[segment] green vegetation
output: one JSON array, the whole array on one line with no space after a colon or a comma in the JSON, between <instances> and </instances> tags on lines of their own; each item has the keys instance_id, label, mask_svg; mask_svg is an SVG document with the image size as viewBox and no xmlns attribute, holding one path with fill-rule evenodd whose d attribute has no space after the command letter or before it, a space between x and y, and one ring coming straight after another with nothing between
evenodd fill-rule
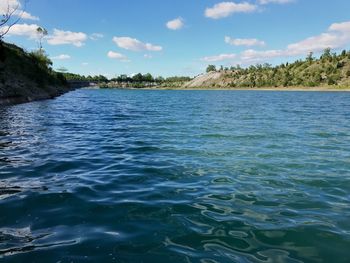
<instances>
[{"instance_id":1,"label":"green vegetation","mask_svg":"<svg viewBox=\"0 0 350 263\"><path fill-rule=\"evenodd\" d=\"M192 78L191 77L179 76L172 76L174 77L169 77L165 79L164 79L158 83L158 87L163 88L176 88L181 87L186 83L192 80Z\"/></svg>"},{"instance_id":2,"label":"green vegetation","mask_svg":"<svg viewBox=\"0 0 350 263\"><path fill-rule=\"evenodd\" d=\"M111 79L112 82L121 83L153 83L157 80L149 73L148 73L144 75L140 73L138 73L131 77L124 74L118 76L118 77Z\"/></svg>"},{"instance_id":3,"label":"green vegetation","mask_svg":"<svg viewBox=\"0 0 350 263\"><path fill-rule=\"evenodd\" d=\"M31 100L37 98L44 98L53 97L69 89L68 88L66 78L60 73L53 71L51 67L52 63L51 61L42 49L31 52L27 52L17 46L0 41L2 42L0 46L2 55L0 62L0 100L5 98L14 97L22 98L24 100Z\"/></svg>"},{"instance_id":4,"label":"green vegetation","mask_svg":"<svg viewBox=\"0 0 350 263\"><path fill-rule=\"evenodd\" d=\"M58 69L61 73L66 79L68 81L73 81L92 82L97 82L99 83L104 82L108 82L108 80L105 76L101 75L91 76L87 76L71 73L65 72L63 71L67 71L66 69L62 68Z\"/></svg>"},{"instance_id":5,"label":"green vegetation","mask_svg":"<svg viewBox=\"0 0 350 263\"><path fill-rule=\"evenodd\" d=\"M135 76L130 76L123 74L111 79L107 79L106 77L101 75L97 76L85 76L66 72L65 68L58 69L64 76L69 82L77 81L88 82L93 82L102 88L129 88L127 87L134 88L159 87L179 87L192 79L189 77L177 77L179 76L165 78L161 77L153 77L150 73L144 74L139 73L134 75Z\"/></svg>"},{"instance_id":6,"label":"green vegetation","mask_svg":"<svg viewBox=\"0 0 350 263\"><path fill-rule=\"evenodd\" d=\"M4 83L8 75L18 76L17 77L21 76L31 81L37 82L41 87L45 87L47 85L66 85L66 80L62 74L52 70L52 61L48 57L43 50L39 50L31 52L26 52L22 49L12 44L3 43L3 49L5 57L3 61L0 61L0 68L4 68L0 72L0 83Z\"/></svg>"},{"instance_id":7,"label":"green vegetation","mask_svg":"<svg viewBox=\"0 0 350 263\"><path fill-rule=\"evenodd\" d=\"M216 66L214 65L208 65L207 69L206 70L207 73L211 72L216 71Z\"/></svg>"},{"instance_id":8,"label":"green vegetation","mask_svg":"<svg viewBox=\"0 0 350 263\"><path fill-rule=\"evenodd\" d=\"M260 64L246 68L242 68L238 66L224 69L222 67L219 72L222 72L221 85L219 86L228 87L310 87L331 86L350 87L350 51L342 51L340 54L332 53L330 49L325 49L322 55L317 59L313 57L313 53L310 53L305 60L298 60L293 63L286 63L273 67L269 64ZM216 71L212 65L208 65L207 72Z\"/></svg>"},{"instance_id":9,"label":"green vegetation","mask_svg":"<svg viewBox=\"0 0 350 263\"><path fill-rule=\"evenodd\" d=\"M44 38L48 33L46 29L42 27L38 27L36 31L38 42L38 50L31 52L27 52L13 44L4 43L4 36L8 33L10 29L18 23L22 16L23 12L16 16L15 14L19 12L20 4L18 1L17 6L12 7L9 1L3 14L0 15L0 28L4 29L0 31L0 105L4 104L8 104L26 102L34 100L52 98L70 90L66 79L62 74L52 70L52 62L45 53L42 44Z\"/></svg>"},{"instance_id":10,"label":"green vegetation","mask_svg":"<svg viewBox=\"0 0 350 263\"><path fill-rule=\"evenodd\" d=\"M254 65L244 68L237 66L226 68L222 66L218 68L214 65L209 65L206 70L207 74L199 76L193 79L189 77L170 77L166 78L160 77L154 77L150 74L144 74L139 73L133 76L120 75L110 80L103 76L87 77L69 73L63 73L67 80L84 81L96 82L100 87L107 88L145 88L149 87L160 88L234 88L285 87L325 87L346 88L350 88L350 51L342 51L340 54L332 53L330 49L325 49L323 53L319 58L315 58L313 53L309 53L304 60L298 60L292 63L285 63L275 66L266 63Z\"/></svg>"}]
</instances>

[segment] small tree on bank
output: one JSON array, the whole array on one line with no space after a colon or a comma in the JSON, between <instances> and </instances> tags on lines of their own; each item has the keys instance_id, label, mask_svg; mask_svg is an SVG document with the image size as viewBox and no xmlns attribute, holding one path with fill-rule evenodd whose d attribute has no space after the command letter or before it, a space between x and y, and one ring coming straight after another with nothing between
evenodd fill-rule
<instances>
[{"instance_id":1,"label":"small tree on bank","mask_svg":"<svg viewBox=\"0 0 350 263\"><path fill-rule=\"evenodd\" d=\"M313 56L313 52L309 52L308 57L307 55L306 61L309 62L310 65L314 60Z\"/></svg>"},{"instance_id":2,"label":"small tree on bank","mask_svg":"<svg viewBox=\"0 0 350 263\"><path fill-rule=\"evenodd\" d=\"M42 27L38 27L37 30L38 42L39 50L41 53L43 49L42 46L42 42L44 38L44 37L48 35L48 33L46 29Z\"/></svg>"},{"instance_id":3,"label":"small tree on bank","mask_svg":"<svg viewBox=\"0 0 350 263\"><path fill-rule=\"evenodd\" d=\"M212 72L218 71L216 69L216 66L214 65L208 65L207 69L206 70L207 73Z\"/></svg>"}]
</instances>

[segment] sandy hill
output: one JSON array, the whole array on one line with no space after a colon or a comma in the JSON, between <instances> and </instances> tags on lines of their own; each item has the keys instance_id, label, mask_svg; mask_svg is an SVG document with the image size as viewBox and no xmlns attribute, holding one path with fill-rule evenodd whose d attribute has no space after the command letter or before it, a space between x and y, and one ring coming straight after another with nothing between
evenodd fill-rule
<instances>
[{"instance_id":1,"label":"sandy hill","mask_svg":"<svg viewBox=\"0 0 350 263\"><path fill-rule=\"evenodd\" d=\"M184 84L184 88L208 87L213 88L231 88L240 87L244 88L249 87L255 88L264 87L350 87L350 51L344 51L339 54L332 53L327 49L322 56L317 59L310 56L305 60L298 60L293 63L288 63L273 67L268 64L252 66L248 68L233 67L218 71L213 71L197 76L192 80Z\"/></svg>"}]
</instances>

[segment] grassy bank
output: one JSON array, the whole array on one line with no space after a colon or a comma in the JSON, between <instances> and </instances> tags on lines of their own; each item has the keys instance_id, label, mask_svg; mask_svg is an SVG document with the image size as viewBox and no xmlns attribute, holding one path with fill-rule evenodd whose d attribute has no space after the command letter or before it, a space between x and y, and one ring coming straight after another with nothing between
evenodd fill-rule
<instances>
[{"instance_id":1,"label":"grassy bank","mask_svg":"<svg viewBox=\"0 0 350 263\"><path fill-rule=\"evenodd\" d=\"M268 89L273 88L285 90L286 89L299 89L303 90L308 88L325 90L332 89L350 89L350 51L343 51L339 54L333 53L327 48L319 58L315 58L311 52L304 60L298 60L292 63L285 63L275 66L268 64L261 64L253 65L247 68L242 68L238 66L227 68L222 67L218 70L214 65L209 65L207 69L207 73L198 76L183 86L186 88L253 88L261 88Z\"/></svg>"},{"instance_id":2,"label":"grassy bank","mask_svg":"<svg viewBox=\"0 0 350 263\"><path fill-rule=\"evenodd\" d=\"M42 50L32 52L28 52L12 44L2 42L0 46L0 105L27 102L35 100L53 98L61 94L70 90L66 80L62 74L53 71L51 67L52 63Z\"/></svg>"},{"instance_id":3,"label":"grassy bank","mask_svg":"<svg viewBox=\"0 0 350 263\"><path fill-rule=\"evenodd\" d=\"M308 92L317 91L333 92L342 91L350 91L350 87L341 87L330 86L326 87L264 87L258 88L254 87L250 88L246 87L227 87L223 88L217 87L193 87L189 88L185 87L160 87L146 88L144 89L155 90L221 90L242 91L304 91Z\"/></svg>"}]
</instances>

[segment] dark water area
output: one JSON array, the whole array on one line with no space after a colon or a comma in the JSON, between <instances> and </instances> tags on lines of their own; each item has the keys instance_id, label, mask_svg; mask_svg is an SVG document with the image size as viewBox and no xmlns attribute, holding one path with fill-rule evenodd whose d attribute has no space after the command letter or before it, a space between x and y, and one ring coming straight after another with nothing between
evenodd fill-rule
<instances>
[{"instance_id":1,"label":"dark water area","mask_svg":"<svg viewBox=\"0 0 350 263\"><path fill-rule=\"evenodd\" d=\"M56 99L0 108L0 262L175 262L221 263L232 262L350 262L350 93L336 92L197 91L96 90L85 89L71 92Z\"/></svg>"}]
</instances>

